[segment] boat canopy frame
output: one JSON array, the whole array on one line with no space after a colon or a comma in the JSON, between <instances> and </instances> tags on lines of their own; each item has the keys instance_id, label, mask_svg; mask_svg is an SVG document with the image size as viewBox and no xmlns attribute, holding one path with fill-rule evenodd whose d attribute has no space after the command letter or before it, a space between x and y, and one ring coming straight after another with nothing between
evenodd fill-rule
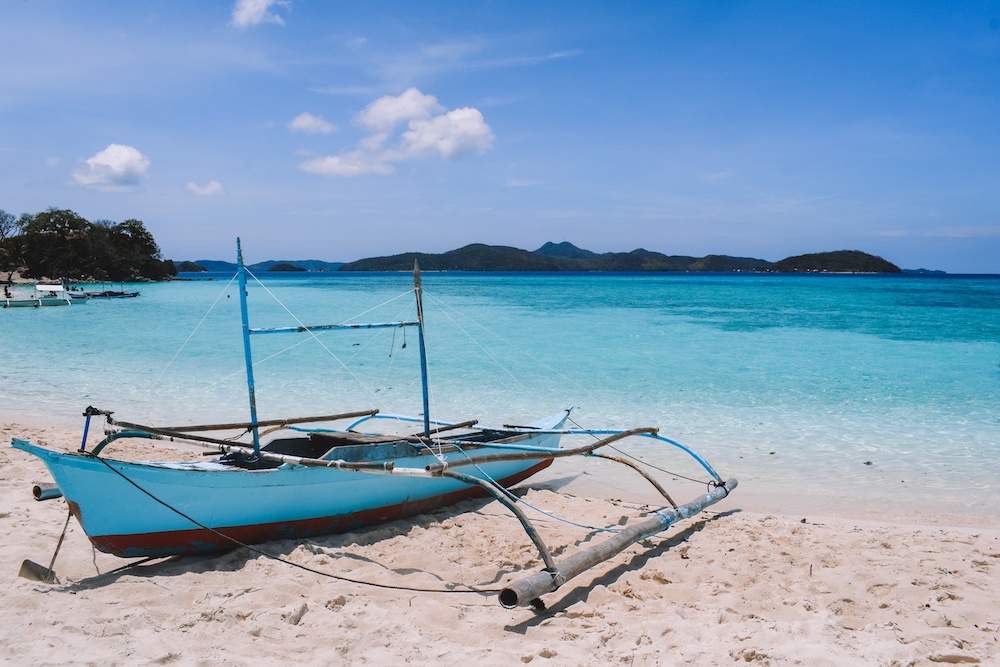
<instances>
[{"instance_id":1,"label":"boat canopy frame","mask_svg":"<svg viewBox=\"0 0 1000 667\"><path fill-rule=\"evenodd\" d=\"M289 333L311 333L317 331L353 331L371 329L416 327L418 331L418 344L421 376L424 436L431 437L428 375L426 350L424 332L424 321L421 278L418 263L414 261L413 278L417 315L417 321L408 321L350 324L301 325L292 327L276 327L250 328L247 299L247 276L252 275L244 263L240 241L237 237L237 271L239 290L246 375L247 379L250 419L250 429L253 439L253 456L258 459L261 455L259 425L257 416L256 391L253 370L251 335L258 335Z\"/></svg>"}]
</instances>

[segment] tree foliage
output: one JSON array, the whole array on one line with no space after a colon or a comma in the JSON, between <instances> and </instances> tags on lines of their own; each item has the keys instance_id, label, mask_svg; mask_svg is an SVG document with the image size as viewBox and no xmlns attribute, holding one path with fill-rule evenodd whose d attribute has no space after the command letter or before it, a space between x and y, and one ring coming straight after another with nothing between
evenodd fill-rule
<instances>
[{"instance_id":1,"label":"tree foliage","mask_svg":"<svg viewBox=\"0 0 1000 667\"><path fill-rule=\"evenodd\" d=\"M14 215L0 209L0 270L14 270L7 268L15 264L15 258L19 254L12 241L8 243L8 239L16 235L19 228L17 219Z\"/></svg>"},{"instance_id":2,"label":"tree foliage","mask_svg":"<svg viewBox=\"0 0 1000 667\"><path fill-rule=\"evenodd\" d=\"M50 209L33 215L25 214L15 221L10 213L0 212L0 268L10 271L19 266L27 267L27 277L63 278L75 280L93 279L114 281L161 280L176 274L172 261L162 259L159 249L153 237L141 221L132 219L119 223L103 220L91 223L71 210Z\"/></svg>"}]
</instances>

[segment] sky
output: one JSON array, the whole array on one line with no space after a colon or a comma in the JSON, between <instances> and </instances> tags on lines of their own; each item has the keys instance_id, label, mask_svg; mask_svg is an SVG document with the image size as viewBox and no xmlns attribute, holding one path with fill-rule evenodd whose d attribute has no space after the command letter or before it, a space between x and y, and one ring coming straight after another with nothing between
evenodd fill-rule
<instances>
[{"instance_id":1,"label":"sky","mask_svg":"<svg viewBox=\"0 0 1000 667\"><path fill-rule=\"evenodd\" d=\"M411 251L442 252L476 242L535 250L548 241L566 241L596 252L626 252L638 248L678 255L722 254L771 260L812 252L857 249L884 257L900 266L963 273L1000 273L1000 2L753 1L519 1L158 0L108 1L0 0L0 208L14 215L69 208L90 221L140 219L153 234L166 259L233 259L238 235L248 261L310 259L345 261Z\"/></svg>"}]
</instances>

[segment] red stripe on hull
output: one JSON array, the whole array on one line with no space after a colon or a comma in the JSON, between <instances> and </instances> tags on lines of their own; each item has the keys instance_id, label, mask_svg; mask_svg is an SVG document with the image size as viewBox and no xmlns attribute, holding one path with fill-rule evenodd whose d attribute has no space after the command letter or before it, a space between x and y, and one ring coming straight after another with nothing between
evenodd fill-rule
<instances>
[{"instance_id":1,"label":"red stripe on hull","mask_svg":"<svg viewBox=\"0 0 1000 667\"><path fill-rule=\"evenodd\" d=\"M95 547L103 552L126 558L157 556L184 555L228 551L238 547L237 543L256 544L279 539L295 539L348 531L422 513L467 499L487 496L486 492L478 487L470 488L421 500L367 510L346 515L261 524L221 527L210 530L199 528L188 530L135 534L88 536ZM505 487L512 486L551 465L550 458L516 475L498 481ZM71 512L80 520L80 508L74 503L70 503Z\"/></svg>"}]
</instances>

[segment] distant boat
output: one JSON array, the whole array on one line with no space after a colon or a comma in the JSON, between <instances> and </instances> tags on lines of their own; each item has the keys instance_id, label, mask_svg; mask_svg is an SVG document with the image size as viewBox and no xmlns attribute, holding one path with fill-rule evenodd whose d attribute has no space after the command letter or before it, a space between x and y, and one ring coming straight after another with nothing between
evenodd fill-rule
<instances>
[{"instance_id":1,"label":"distant boat","mask_svg":"<svg viewBox=\"0 0 1000 667\"><path fill-rule=\"evenodd\" d=\"M4 297L0 304L4 308L56 306L63 306L78 303L85 303L86 299L82 299L75 295L70 294L61 284L38 284L33 287L31 292L27 293L16 294L6 286L4 290Z\"/></svg>"},{"instance_id":2,"label":"distant boat","mask_svg":"<svg viewBox=\"0 0 1000 667\"><path fill-rule=\"evenodd\" d=\"M108 290L85 292L85 296L88 298L105 299L132 298L140 296L140 291L125 291L123 284L121 290Z\"/></svg>"},{"instance_id":3,"label":"distant boat","mask_svg":"<svg viewBox=\"0 0 1000 667\"><path fill-rule=\"evenodd\" d=\"M421 278L414 266L415 321L259 328L249 326L246 269L237 243L239 292L249 405L249 421L223 424L153 427L119 420L109 411L87 407L83 441L78 451L64 454L14 438L12 446L41 458L59 487L45 497L62 496L96 548L121 557L165 556L220 551L277 539L293 539L346 531L424 512L471 497L491 495L518 517L540 554L546 569L505 589L499 601L509 607L531 603L579 573L722 499L736 486L736 479L724 481L700 456L683 445L658 435L655 428L620 430L565 429L569 409L521 426L482 427L475 421L452 423L430 419ZM258 420L251 335L417 328L424 414L414 417L384 414L372 409L312 417ZM596 456L628 465L644 476L669 503L648 519L563 562L557 562L507 488L548 467L557 457ZM708 493L679 506L639 463L617 455L598 453L599 449L630 437L648 437L692 457L708 474ZM128 461L101 456L106 447L131 437L194 444L216 450L220 456L177 462ZM87 434L92 417L104 417L106 437L88 451ZM562 436L583 438L583 445L560 448Z\"/></svg>"},{"instance_id":4,"label":"distant boat","mask_svg":"<svg viewBox=\"0 0 1000 667\"><path fill-rule=\"evenodd\" d=\"M138 297L141 293L138 291L134 291L128 292L107 290L109 291L95 292L87 292L86 294L87 298L131 298Z\"/></svg>"}]
</instances>

